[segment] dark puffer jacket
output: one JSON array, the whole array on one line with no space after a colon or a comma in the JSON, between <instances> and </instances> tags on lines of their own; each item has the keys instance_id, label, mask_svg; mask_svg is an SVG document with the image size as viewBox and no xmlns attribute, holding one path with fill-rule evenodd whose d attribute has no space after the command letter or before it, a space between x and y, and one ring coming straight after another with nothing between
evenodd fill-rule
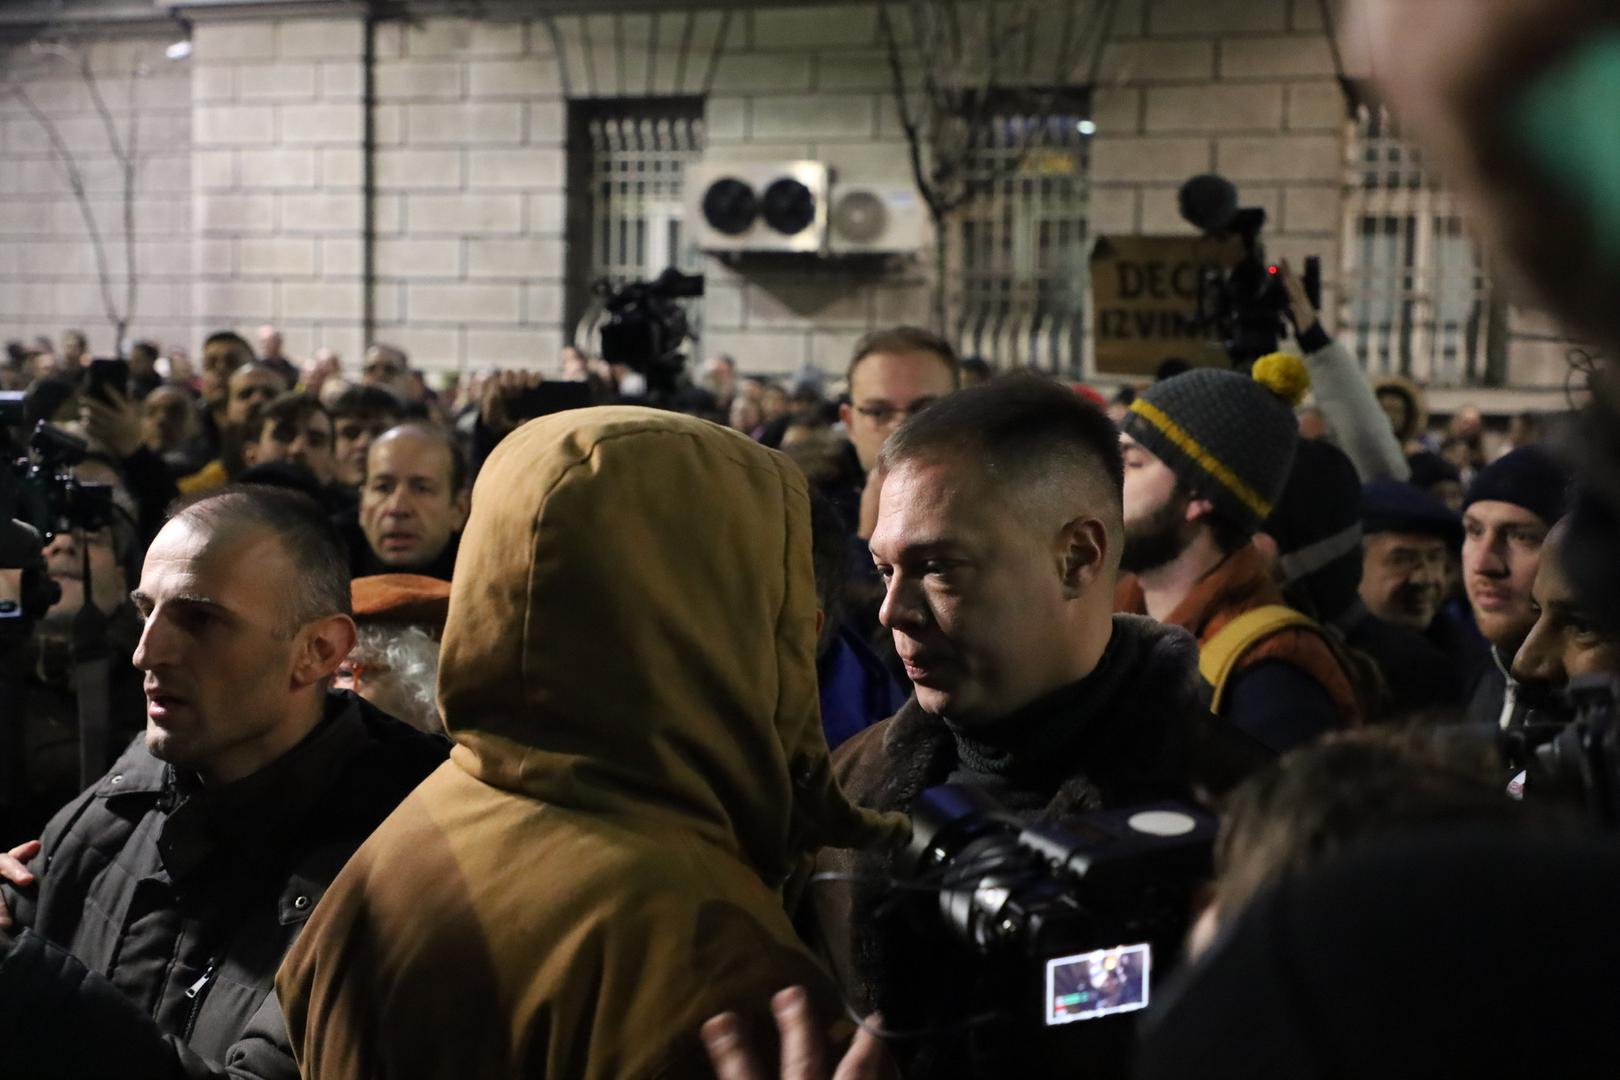
<instances>
[{"instance_id":1,"label":"dark puffer jacket","mask_svg":"<svg viewBox=\"0 0 1620 1080\"><path fill-rule=\"evenodd\" d=\"M135 1063L149 1063L143 1075L214 1076L249 1053L239 1043L270 994L276 969L327 886L362 841L446 755L448 745L382 713L352 694L332 692L323 722L297 747L249 778L211 790L153 756L135 741L105 777L59 813L43 833L43 851L30 864L39 879L36 897L5 887L3 897L23 934L0 953L0 1029L15 1036L5 1042L26 1059L16 1075L131 1075ZM63 1045L44 1045L39 1031L57 1032ZM167 1063L161 1074L151 1072L151 1062Z\"/></svg>"}]
</instances>

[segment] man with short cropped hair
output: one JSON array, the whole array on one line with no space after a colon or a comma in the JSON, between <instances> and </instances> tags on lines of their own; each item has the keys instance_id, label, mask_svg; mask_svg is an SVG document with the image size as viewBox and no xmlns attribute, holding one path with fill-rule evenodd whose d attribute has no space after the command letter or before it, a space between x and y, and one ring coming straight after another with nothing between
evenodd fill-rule
<instances>
[{"instance_id":1,"label":"man with short cropped hair","mask_svg":"<svg viewBox=\"0 0 1620 1080\"><path fill-rule=\"evenodd\" d=\"M1520 686L1542 694L1566 688L1571 678L1595 675L1620 675L1620 639L1604 628L1590 600L1578 595L1565 568L1564 552L1569 530L1565 521L1552 528L1544 541L1532 590L1532 604L1537 620L1513 659L1511 675Z\"/></svg>"},{"instance_id":2,"label":"man with short cropped hair","mask_svg":"<svg viewBox=\"0 0 1620 1080\"><path fill-rule=\"evenodd\" d=\"M204 405L203 424L199 447L194 451L195 470L215 458L221 453L229 393L228 385L233 372L254 361L254 354L247 341L233 331L223 330L211 334L205 341L202 352L199 382Z\"/></svg>"},{"instance_id":3,"label":"man with short cropped hair","mask_svg":"<svg viewBox=\"0 0 1620 1080\"><path fill-rule=\"evenodd\" d=\"M175 483L182 495L195 494L227 483L235 478L245 466L243 448L253 430L256 419L270 403L290 389L286 381L273 367L253 360L233 371L227 381L223 423L219 430L221 448L218 456L191 475L182 477Z\"/></svg>"},{"instance_id":4,"label":"man with short cropped hair","mask_svg":"<svg viewBox=\"0 0 1620 1080\"><path fill-rule=\"evenodd\" d=\"M445 755L438 742L327 685L356 640L342 543L320 507L300 494L243 486L212 492L181 507L153 540L133 598L145 623L133 660L144 673L147 729L105 776L51 820L24 873L0 864L11 884L0 889L16 937L0 934L0 1017L28 1038L11 1040L6 1066L18 1076L220 1076L229 1062L260 1076L296 1076L290 1061L268 1050L285 1036L270 992L277 967L332 878L361 841Z\"/></svg>"},{"instance_id":5,"label":"man with short cropped hair","mask_svg":"<svg viewBox=\"0 0 1620 1080\"><path fill-rule=\"evenodd\" d=\"M947 782L979 786L1023 820L1045 820L1086 810L1192 795L1195 744L1210 721L1198 680L1196 643L1184 630L1135 615L1112 615L1113 595L1125 533L1118 434L1103 413L1062 386L1019 376L950 394L898 426L878 455L881 507L869 547L886 589L880 614L912 684L913 696L895 715L853 736L834 753L834 768L842 790L862 806L881 811L906 811L923 790ZM936 1029L960 1022L966 987L935 946L883 914L879 888L832 885L812 896L825 949L849 999L863 1012L880 1007L889 1026ZM907 1051L914 1069L965 1051L961 1028L929 1037ZM875 881L888 873L881 859L825 856L819 869Z\"/></svg>"},{"instance_id":6,"label":"man with short cropped hair","mask_svg":"<svg viewBox=\"0 0 1620 1080\"><path fill-rule=\"evenodd\" d=\"M959 364L954 350L944 338L920 328L903 326L871 333L857 344L846 374L849 402L840 407L840 414L863 469L868 472L877 465L877 455L884 441L904 419L960 386Z\"/></svg>"},{"instance_id":7,"label":"man with short cropped hair","mask_svg":"<svg viewBox=\"0 0 1620 1080\"><path fill-rule=\"evenodd\" d=\"M468 516L470 500L468 469L464 451L449 433L425 422L410 422L391 429L371 445L357 519L343 523L355 578L380 573L414 573L450 581L461 531Z\"/></svg>"}]
</instances>

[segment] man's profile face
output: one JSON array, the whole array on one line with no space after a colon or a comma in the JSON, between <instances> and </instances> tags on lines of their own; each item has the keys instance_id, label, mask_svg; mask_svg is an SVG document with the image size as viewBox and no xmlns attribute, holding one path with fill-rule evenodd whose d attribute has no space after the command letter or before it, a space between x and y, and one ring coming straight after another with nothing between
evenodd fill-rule
<instances>
[{"instance_id":1,"label":"man's profile face","mask_svg":"<svg viewBox=\"0 0 1620 1080\"><path fill-rule=\"evenodd\" d=\"M930 352L887 353L877 352L864 356L854 368L849 388L850 403L841 407L840 414L863 468L869 472L876 464L878 453L886 439L906 417L956 389L951 372L944 359Z\"/></svg>"},{"instance_id":2,"label":"man's profile face","mask_svg":"<svg viewBox=\"0 0 1620 1080\"><path fill-rule=\"evenodd\" d=\"M1364 544L1363 571L1359 594L1370 612L1378 617L1422 632L1429 627L1443 599L1448 552L1444 539L1423 534L1380 532L1366 536Z\"/></svg>"},{"instance_id":3,"label":"man's profile face","mask_svg":"<svg viewBox=\"0 0 1620 1080\"><path fill-rule=\"evenodd\" d=\"M1120 435L1124 468L1123 494L1125 541L1121 568L1127 572L1142 573L1155 569L1179 556L1186 547L1188 538L1187 501L1172 470L1160 459L1127 435Z\"/></svg>"},{"instance_id":4,"label":"man's profile face","mask_svg":"<svg viewBox=\"0 0 1620 1080\"><path fill-rule=\"evenodd\" d=\"M367 458L372 442L398 423L398 417L379 413L375 414L356 414L334 418L336 476L340 482L351 487L358 487L365 479Z\"/></svg>"},{"instance_id":5,"label":"man's profile face","mask_svg":"<svg viewBox=\"0 0 1620 1080\"><path fill-rule=\"evenodd\" d=\"M1582 604L1564 571L1562 555L1563 529L1557 528L1544 544L1532 590L1532 609L1537 619L1512 662L1512 673L1520 681L1558 690L1572 678L1585 675L1620 674L1620 639L1604 630L1587 606Z\"/></svg>"},{"instance_id":6,"label":"man's profile face","mask_svg":"<svg viewBox=\"0 0 1620 1080\"><path fill-rule=\"evenodd\" d=\"M285 586L300 572L272 532L260 528L224 526L220 529L182 517L168 521L149 547L138 588L131 596L146 624L132 660L143 672L147 706L146 745L157 758L199 773L206 782L228 782L243 775L243 761L259 762L258 747L275 737L289 712L297 631L291 626Z\"/></svg>"},{"instance_id":7,"label":"man's profile face","mask_svg":"<svg viewBox=\"0 0 1620 1080\"><path fill-rule=\"evenodd\" d=\"M1470 505L1463 515L1464 539L1462 554L1464 585L1480 633L1497 647L1510 653L1517 650L1536 621L1531 602L1531 592L1548 526L1537 514L1515 504L1485 499Z\"/></svg>"},{"instance_id":8,"label":"man's profile face","mask_svg":"<svg viewBox=\"0 0 1620 1080\"><path fill-rule=\"evenodd\" d=\"M361 492L360 521L372 551L384 564L397 569L417 568L431 563L444 551L454 533L465 524L467 513L466 493L453 490L453 462L451 452L441 441L402 428L373 443L368 459L366 480Z\"/></svg>"},{"instance_id":9,"label":"man's profile face","mask_svg":"<svg viewBox=\"0 0 1620 1080\"><path fill-rule=\"evenodd\" d=\"M300 418L284 418L273 421L267 419L262 425L259 439L253 443L247 456L251 465L279 462L292 462L307 468L322 486L331 483L335 474L332 421L325 412L312 411Z\"/></svg>"},{"instance_id":10,"label":"man's profile face","mask_svg":"<svg viewBox=\"0 0 1620 1080\"><path fill-rule=\"evenodd\" d=\"M1073 662L1065 621L1065 598L1055 537L1042 537L994 493L982 469L971 461L916 461L901 464L883 478L877 523L869 547L886 589L878 620L890 631L922 708L966 726L996 721L1060 685Z\"/></svg>"},{"instance_id":11,"label":"man's profile face","mask_svg":"<svg viewBox=\"0 0 1620 1080\"><path fill-rule=\"evenodd\" d=\"M235 372L229 379L226 418L228 424L242 428L269 403L286 390L283 380L273 372L260 368L243 368Z\"/></svg>"}]
</instances>

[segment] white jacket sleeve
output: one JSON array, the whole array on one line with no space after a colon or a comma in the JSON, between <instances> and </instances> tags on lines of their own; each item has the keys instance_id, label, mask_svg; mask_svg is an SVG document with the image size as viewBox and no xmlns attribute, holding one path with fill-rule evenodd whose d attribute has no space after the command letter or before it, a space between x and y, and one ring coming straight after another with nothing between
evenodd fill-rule
<instances>
[{"instance_id":1,"label":"white jacket sleeve","mask_svg":"<svg viewBox=\"0 0 1620 1080\"><path fill-rule=\"evenodd\" d=\"M1306 356L1305 362L1310 375L1313 395L1339 446L1351 460L1363 482L1384 478L1406 481L1410 476L1410 470L1401 447L1371 386L1350 351L1336 340L1330 340L1326 346Z\"/></svg>"}]
</instances>

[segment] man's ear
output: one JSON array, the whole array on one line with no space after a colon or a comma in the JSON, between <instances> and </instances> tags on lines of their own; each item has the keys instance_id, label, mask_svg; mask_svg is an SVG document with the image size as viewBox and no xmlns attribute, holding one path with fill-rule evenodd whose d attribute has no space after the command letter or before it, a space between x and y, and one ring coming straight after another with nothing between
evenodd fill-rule
<instances>
[{"instance_id":1,"label":"man's ear","mask_svg":"<svg viewBox=\"0 0 1620 1080\"><path fill-rule=\"evenodd\" d=\"M294 690L321 683L333 675L353 648L357 639L357 631L354 621L348 615L330 615L301 630L305 640L298 651L292 674Z\"/></svg>"},{"instance_id":2,"label":"man's ear","mask_svg":"<svg viewBox=\"0 0 1620 1080\"><path fill-rule=\"evenodd\" d=\"M1060 573L1066 599L1078 597L1106 574L1109 550L1109 538L1104 523L1097 518L1081 517L1072 520L1063 526L1059 536Z\"/></svg>"},{"instance_id":3,"label":"man's ear","mask_svg":"<svg viewBox=\"0 0 1620 1080\"><path fill-rule=\"evenodd\" d=\"M853 410L849 403L840 403L838 412L840 421L844 426L847 432L849 428L852 420Z\"/></svg>"},{"instance_id":4,"label":"man's ear","mask_svg":"<svg viewBox=\"0 0 1620 1080\"><path fill-rule=\"evenodd\" d=\"M1214 513L1215 507L1211 500L1195 496L1188 499L1184 520L1189 523L1196 522Z\"/></svg>"},{"instance_id":5,"label":"man's ear","mask_svg":"<svg viewBox=\"0 0 1620 1080\"><path fill-rule=\"evenodd\" d=\"M461 489L454 498L453 503L454 512L453 521L453 530L458 532L464 528L470 514L470 502L472 494L470 485Z\"/></svg>"}]
</instances>

